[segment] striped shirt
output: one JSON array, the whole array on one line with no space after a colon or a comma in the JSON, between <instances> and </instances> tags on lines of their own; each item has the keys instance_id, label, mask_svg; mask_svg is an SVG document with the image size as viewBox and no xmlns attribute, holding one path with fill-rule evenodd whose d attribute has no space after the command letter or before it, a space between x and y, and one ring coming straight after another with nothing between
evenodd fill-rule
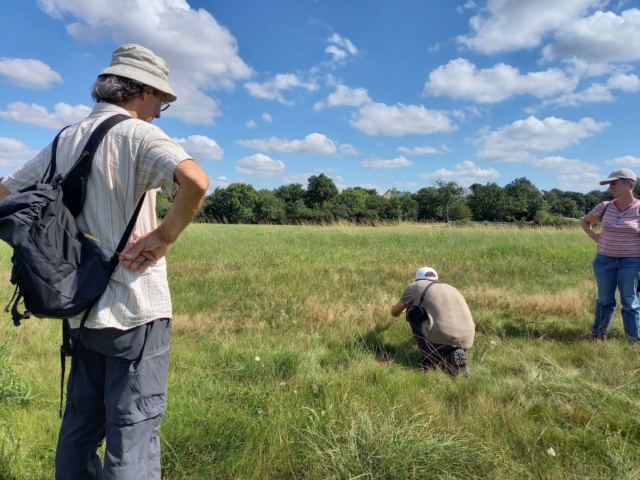
<instances>
[{"instance_id":1,"label":"striped shirt","mask_svg":"<svg viewBox=\"0 0 640 480\"><path fill-rule=\"evenodd\" d=\"M141 196L147 194L132 234L133 237L141 236L157 228L156 205L156 188L162 188L167 195L172 195L174 170L180 162L190 157L178 143L168 137L159 127L138 119L120 122L109 131L97 149L92 165L83 212L76 219L80 230L98 239L105 259L112 256ZM86 328L112 328L126 330L160 318L172 318L172 307L166 272L166 262L163 258L143 272L137 272L120 266L115 270L106 290L93 308L86 322ZM97 103L87 118L63 131L59 141L56 155L57 173L66 173L77 159L91 132L105 119L115 114L129 114L125 109L108 103ZM51 160L51 143L33 159L8 176L3 183L12 192L41 180ZM82 314L70 321L71 328L78 328Z\"/></svg>"},{"instance_id":2,"label":"striped shirt","mask_svg":"<svg viewBox=\"0 0 640 480\"><path fill-rule=\"evenodd\" d=\"M636 199L627 209L620 211L617 207L615 201L607 202L603 202L597 205L590 213L601 220L602 224L602 229L597 244L597 253L613 257L640 257L640 201Z\"/></svg>"}]
</instances>

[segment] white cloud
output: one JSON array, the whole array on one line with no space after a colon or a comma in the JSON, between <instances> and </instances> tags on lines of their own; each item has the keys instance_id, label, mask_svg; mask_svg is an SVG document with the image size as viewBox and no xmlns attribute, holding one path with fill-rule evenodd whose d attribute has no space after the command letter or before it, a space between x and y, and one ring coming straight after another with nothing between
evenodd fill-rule
<instances>
[{"instance_id":1,"label":"white cloud","mask_svg":"<svg viewBox=\"0 0 640 480\"><path fill-rule=\"evenodd\" d=\"M432 71L429 75L429 80L424 86L424 95L445 96L468 99L481 103L495 103L506 99L514 95L529 94L540 98L571 91L575 88L578 80L567 77L564 72L555 68L540 72L532 72L522 75L518 69L502 63L487 69L478 69L466 59L458 58Z\"/></svg>"},{"instance_id":2,"label":"white cloud","mask_svg":"<svg viewBox=\"0 0 640 480\"><path fill-rule=\"evenodd\" d=\"M599 167L597 165L575 159L569 159L559 156L550 156L539 159L536 159L531 162L534 167L542 171L568 175L575 174L575 172L585 173L590 172L597 172Z\"/></svg>"},{"instance_id":3,"label":"white cloud","mask_svg":"<svg viewBox=\"0 0 640 480\"><path fill-rule=\"evenodd\" d=\"M637 75L631 74L616 74L611 76L607 82L607 86L612 89L616 89L621 90L626 92L630 92L634 93L640 91L640 79Z\"/></svg>"},{"instance_id":4,"label":"white cloud","mask_svg":"<svg viewBox=\"0 0 640 480\"><path fill-rule=\"evenodd\" d=\"M337 85L335 92L331 93L325 101L318 102L313 106L314 110L318 111L328 107L344 106L359 107L371 103L372 101L368 94L367 90L363 88L359 88L353 89L343 85Z\"/></svg>"},{"instance_id":5,"label":"white cloud","mask_svg":"<svg viewBox=\"0 0 640 480\"><path fill-rule=\"evenodd\" d=\"M470 160L466 160L459 164L454 166L452 170L442 168L430 173L423 173L419 175L419 178L436 180L441 179L445 181L455 181L459 186L468 187L476 183L481 183L483 184L500 177L499 172L493 168L483 169Z\"/></svg>"},{"instance_id":6,"label":"white cloud","mask_svg":"<svg viewBox=\"0 0 640 480\"><path fill-rule=\"evenodd\" d=\"M175 139L185 150L194 159L197 161L212 160L219 160L223 158L224 151L217 143L216 141L208 137L199 135L193 135L185 139Z\"/></svg>"},{"instance_id":7,"label":"white cloud","mask_svg":"<svg viewBox=\"0 0 640 480\"><path fill-rule=\"evenodd\" d=\"M612 64L604 62L591 62L575 57L573 57L562 61L567 65L566 70L571 76L578 78L599 77L616 74L617 73L625 73L633 69L632 67L621 64Z\"/></svg>"},{"instance_id":8,"label":"white cloud","mask_svg":"<svg viewBox=\"0 0 640 480\"><path fill-rule=\"evenodd\" d=\"M442 152L437 149L427 145L421 147L408 148L406 147L398 147L397 151L410 155L423 155L438 154Z\"/></svg>"},{"instance_id":9,"label":"white cloud","mask_svg":"<svg viewBox=\"0 0 640 480\"><path fill-rule=\"evenodd\" d=\"M300 153L309 153L326 155L335 153L337 149L334 142L324 135L317 133L308 134L303 140L293 140L291 141L274 137L267 139L239 140L236 143L243 146L269 152Z\"/></svg>"},{"instance_id":10,"label":"white cloud","mask_svg":"<svg viewBox=\"0 0 640 480\"><path fill-rule=\"evenodd\" d=\"M6 58L2 57L0 60L0 76L4 76L9 83L26 88L42 90L48 90L54 82L61 83L63 78L46 64L38 60L30 59Z\"/></svg>"},{"instance_id":11,"label":"white cloud","mask_svg":"<svg viewBox=\"0 0 640 480\"><path fill-rule=\"evenodd\" d=\"M586 103L610 102L615 99L610 90L607 86L597 83L593 83L591 86L582 91L560 96L560 97L550 100L545 100L542 105L556 105L574 107Z\"/></svg>"},{"instance_id":12,"label":"white cloud","mask_svg":"<svg viewBox=\"0 0 640 480\"><path fill-rule=\"evenodd\" d=\"M598 11L586 18L576 18L562 26L556 34L554 44L546 46L543 50L544 57L549 59L577 57L595 62L631 62L640 60L640 9L635 8L624 11L619 16L612 12Z\"/></svg>"},{"instance_id":13,"label":"white cloud","mask_svg":"<svg viewBox=\"0 0 640 480\"><path fill-rule=\"evenodd\" d=\"M238 55L237 40L204 8L192 9L185 0L95 0L88 2L81 0L37 0L40 8L54 18L67 22L66 27L68 34L80 41L107 39L120 43L138 43L148 47L166 60L171 70L170 82L176 91L179 100L168 115L190 123L212 124L216 116L221 114L215 101L205 102L201 101L207 89L232 88L237 81L249 78L254 72ZM201 95L191 94L196 89ZM192 116L194 112L198 113L197 117Z\"/></svg>"},{"instance_id":14,"label":"white cloud","mask_svg":"<svg viewBox=\"0 0 640 480\"><path fill-rule=\"evenodd\" d=\"M26 123L34 125L58 130L70 124L76 123L88 116L91 111L90 107L83 105L72 106L65 103L59 103L54 105L54 113L49 113L46 108L36 104L27 104L23 102L13 102L7 106L7 110L0 110L0 118Z\"/></svg>"},{"instance_id":15,"label":"white cloud","mask_svg":"<svg viewBox=\"0 0 640 480\"><path fill-rule=\"evenodd\" d=\"M361 153L357 148L350 144L340 144L339 149L340 153L344 155L360 155Z\"/></svg>"},{"instance_id":16,"label":"white cloud","mask_svg":"<svg viewBox=\"0 0 640 480\"><path fill-rule=\"evenodd\" d=\"M247 128L252 129L257 127L257 123L253 120L250 120L246 122L245 125Z\"/></svg>"},{"instance_id":17,"label":"white cloud","mask_svg":"<svg viewBox=\"0 0 640 480\"><path fill-rule=\"evenodd\" d=\"M511 51L538 46L548 34L587 13L590 9L604 6L608 0L539 0L533 1L511 0L488 0L483 12L472 17L469 21L473 34L458 37L457 41L471 49L486 54L492 54L507 51Z\"/></svg>"},{"instance_id":18,"label":"white cloud","mask_svg":"<svg viewBox=\"0 0 640 480\"><path fill-rule=\"evenodd\" d=\"M324 51L332 56L332 63L337 64L343 64L348 57L357 55L358 51L357 47L348 39L343 37L336 33L327 39L328 45Z\"/></svg>"},{"instance_id":19,"label":"white cloud","mask_svg":"<svg viewBox=\"0 0 640 480\"><path fill-rule=\"evenodd\" d=\"M308 178L315 174L311 173L303 173L299 174L290 174L283 176L284 184L294 184L296 183L301 184L305 189L308 184Z\"/></svg>"},{"instance_id":20,"label":"white cloud","mask_svg":"<svg viewBox=\"0 0 640 480\"><path fill-rule=\"evenodd\" d=\"M425 134L437 132L449 132L457 130L457 126L453 125L448 115L444 111L430 110L421 105L404 105L399 103L395 106L389 106L382 103L374 103L364 106L354 113L350 122L352 126L370 135L402 136L409 134Z\"/></svg>"},{"instance_id":21,"label":"white cloud","mask_svg":"<svg viewBox=\"0 0 640 480\"><path fill-rule=\"evenodd\" d=\"M598 83L594 83L584 90L563 95L553 99L545 100L542 104L543 106L552 105L557 105L575 107L585 103L611 102L616 99L612 90L621 90L627 92L634 93L640 91L640 80L637 75L630 74L616 73L609 78L606 84Z\"/></svg>"},{"instance_id":22,"label":"white cloud","mask_svg":"<svg viewBox=\"0 0 640 480\"><path fill-rule=\"evenodd\" d=\"M366 159L360 162L360 165L367 168L378 169L392 169L397 168L408 167L412 165L413 163L403 156L401 156L396 158L388 160L379 159L375 158Z\"/></svg>"},{"instance_id":23,"label":"white cloud","mask_svg":"<svg viewBox=\"0 0 640 480\"><path fill-rule=\"evenodd\" d=\"M209 188L210 191L212 191L216 188L225 188L231 184L232 182L229 180L224 176L219 176L216 178L212 180L214 181L210 181Z\"/></svg>"},{"instance_id":24,"label":"white cloud","mask_svg":"<svg viewBox=\"0 0 640 480\"><path fill-rule=\"evenodd\" d=\"M636 167L640 166L640 158L629 155L624 155L626 156L617 157L611 160L603 162L608 165L624 167Z\"/></svg>"},{"instance_id":25,"label":"white cloud","mask_svg":"<svg viewBox=\"0 0 640 480\"><path fill-rule=\"evenodd\" d=\"M476 2L472 0L468 0L464 5L456 7L456 11L459 13L464 13L465 10L469 9L473 9L477 8L477 6Z\"/></svg>"},{"instance_id":26,"label":"white cloud","mask_svg":"<svg viewBox=\"0 0 640 480\"><path fill-rule=\"evenodd\" d=\"M195 88L184 88L176 82L172 81L172 85L178 96L178 101L173 104L171 108L162 113L162 117L176 118L187 124L200 125L213 125L215 118L221 116L222 113L217 102L202 91Z\"/></svg>"},{"instance_id":27,"label":"white cloud","mask_svg":"<svg viewBox=\"0 0 640 480\"><path fill-rule=\"evenodd\" d=\"M284 173L285 169L285 164L281 161L272 159L272 158L266 155L258 153L241 159L236 162L235 170L240 173L252 176L263 177L272 177Z\"/></svg>"},{"instance_id":28,"label":"white cloud","mask_svg":"<svg viewBox=\"0 0 640 480\"><path fill-rule=\"evenodd\" d=\"M559 188L564 191L587 192L601 188L598 183L602 178L602 176L596 173L588 172L583 173L579 173L563 175L558 175Z\"/></svg>"},{"instance_id":29,"label":"white cloud","mask_svg":"<svg viewBox=\"0 0 640 480\"><path fill-rule=\"evenodd\" d=\"M265 112L261 115L262 120L268 123L271 123L273 119L272 120L272 116L269 113Z\"/></svg>"},{"instance_id":30,"label":"white cloud","mask_svg":"<svg viewBox=\"0 0 640 480\"><path fill-rule=\"evenodd\" d=\"M295 88L301 88L310 91L314 91L319 88L315 81L304 82L298 75L289 73L290 74L277 74L270 80L263 83L253 82L244 83L246 88L252 96L265 99L274 100L286 105L293 105L296 103L291 100L287 100L284 96L282 92L291 90Z\"/></svg>"},{"instance_id":31,"label":"white cloud","mask_svg":"<svg viewBox=\"0 0 640 480\"><path fill-rule=\"evenodd\" d=\"M480 146L477 156L496 161L507 162L530 161L534 159L534 153L555 151L579 143L580 140L600 132L611 124L607 122L598 122L588 117L582 118L578 123L554 117L548 117L542 120L531 116L523 120L516 121L511 124L494 131L481 131L476 143Z\"/></svg>"},{"instance_id":32,"label":"white cloud","mask_svg":"<svg viewBox=\"0 0 640 480\"><path fill-rule=\"evenodd\" d=\"M10 168L13 169L32 159L38 152L25 144L13 138L0 137L0 167Z\"/></svg>"}]
</instances>

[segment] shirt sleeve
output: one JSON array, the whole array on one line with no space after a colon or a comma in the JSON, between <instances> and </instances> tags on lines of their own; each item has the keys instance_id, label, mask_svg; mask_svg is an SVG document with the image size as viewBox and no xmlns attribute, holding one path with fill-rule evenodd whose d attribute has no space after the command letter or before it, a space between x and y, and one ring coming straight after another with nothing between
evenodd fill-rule
<instances>
[{"instance_id":1,"label":"shirt sleeve","mask_svg":"<svg viewBox=\"0 0 640 480\"><path fill-rule=\"evenodd\" d=\"M9 191L13 193L21 188L29 186L39 182L43 179L45 172L49 165L51 158L51 143L35 157L18 168L4 179L2 183Z\"/></svg>"},{"instance_id":2,"label":"shirt sleeve","mask_svg":"<svg viewBox=\"0 0 640 480\"><path fill-rule=\"evenodd\" d=\"M412 285L408 285L410 286L406 287L399 300L398 299L398 303L401 303L408 307L413 305L413 296L414 298L413 292Z\"/></svg>"},{"instance_id":3,"label":"shirt sleeve","mask_svg":"<svg viewBox=\"0 0 640 480\"><path fill-rule=\"evenodd\" d=\"M170 138L159 128L153 128L145 135L138 153L136 179L137 187L141 193L152 189L160 188L170 197L174 193L174 172L177 165L183 161L191 158L181 146L174 140Z\"/></svg>"},{"instance_id":4,"label":"shirt sleeve","mask_svg":"<svg viewBox=\"0 0 640 480\"><path fill-rule=\"evenodd\" d=\"M611 202L602 202L593 208L591 212L588 212L591 214L600 219L602 219L604 213L605 207Z\"/></svg>"}]
</instances>

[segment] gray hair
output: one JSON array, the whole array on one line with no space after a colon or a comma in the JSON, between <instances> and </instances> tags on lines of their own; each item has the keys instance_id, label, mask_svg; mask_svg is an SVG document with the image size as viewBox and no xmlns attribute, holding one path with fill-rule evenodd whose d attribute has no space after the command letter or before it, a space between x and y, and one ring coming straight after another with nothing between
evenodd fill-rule
<instances>
[{"instance_id":1,"label":"gray hair","mask_svg":"<svg viewBox=\"0 0 640 480\"><path fill-rule=\"evenodd\" d=\"M104 74L98 76L92 90L92 97L97 102L104 102L113 103L119 105L127 102L141 95L149 86L135 80L120 76L111 74Z\"/></svg>"}]
</instances>

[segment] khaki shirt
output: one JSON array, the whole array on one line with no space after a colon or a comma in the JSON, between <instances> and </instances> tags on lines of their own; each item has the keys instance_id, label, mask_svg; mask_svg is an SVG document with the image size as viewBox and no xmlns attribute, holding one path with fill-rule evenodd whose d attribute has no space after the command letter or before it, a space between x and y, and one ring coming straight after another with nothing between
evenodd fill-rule
<instances>
[{"instance_id":1,"label":"khaki shirt","mask_svg":"<svg viewBox=\"0 0 640 480\"><path fill-rule=\"evenodd\" d=\"M422 330L424 338L431 343L455 346L459 348L468 349L473 345L475 333L475 327L470 310L462 294L451 285L431 282L427 280L419 280L408 286L398 301L408 307L417 305L426 287L432 284L426 292L422 305L428 311L428 320L422 323Z\"/></svg>"},{"instance_id":2,"label":"khaki shirt","mask_svg":"<svg viewBox=\"0 0 640 480\"><path fill-rule=\"evenodd\" d=\"M83 212L76 219L81 231L98 239L105 258L112 256L143 192L147 195L131 236L141 236L157 228L156 205L156 189L162 188L168 195L172 195L174 170L180 162L190 157L179 144L167 136L159 127L137 119L120 122L109 131L97 149L92 165ZM118 265L105 292L93 308L86 322L86 328L114 328L124 330L161 318L172 318L172 307L166 272L166 262L163 258L143 272L130 270ZM129 114L125 109L108 103L97 103L87 118L63 131L60 137L56 155L57 173L65 174L72 167L93 130L105 119L115 114ZM51 159L51 144L34 158L7 177L3 183L12 192L22 187L34 184L42 179ZM70 321L71 328L78 328L82 314Z\"/></svg>"}]
</instances>

